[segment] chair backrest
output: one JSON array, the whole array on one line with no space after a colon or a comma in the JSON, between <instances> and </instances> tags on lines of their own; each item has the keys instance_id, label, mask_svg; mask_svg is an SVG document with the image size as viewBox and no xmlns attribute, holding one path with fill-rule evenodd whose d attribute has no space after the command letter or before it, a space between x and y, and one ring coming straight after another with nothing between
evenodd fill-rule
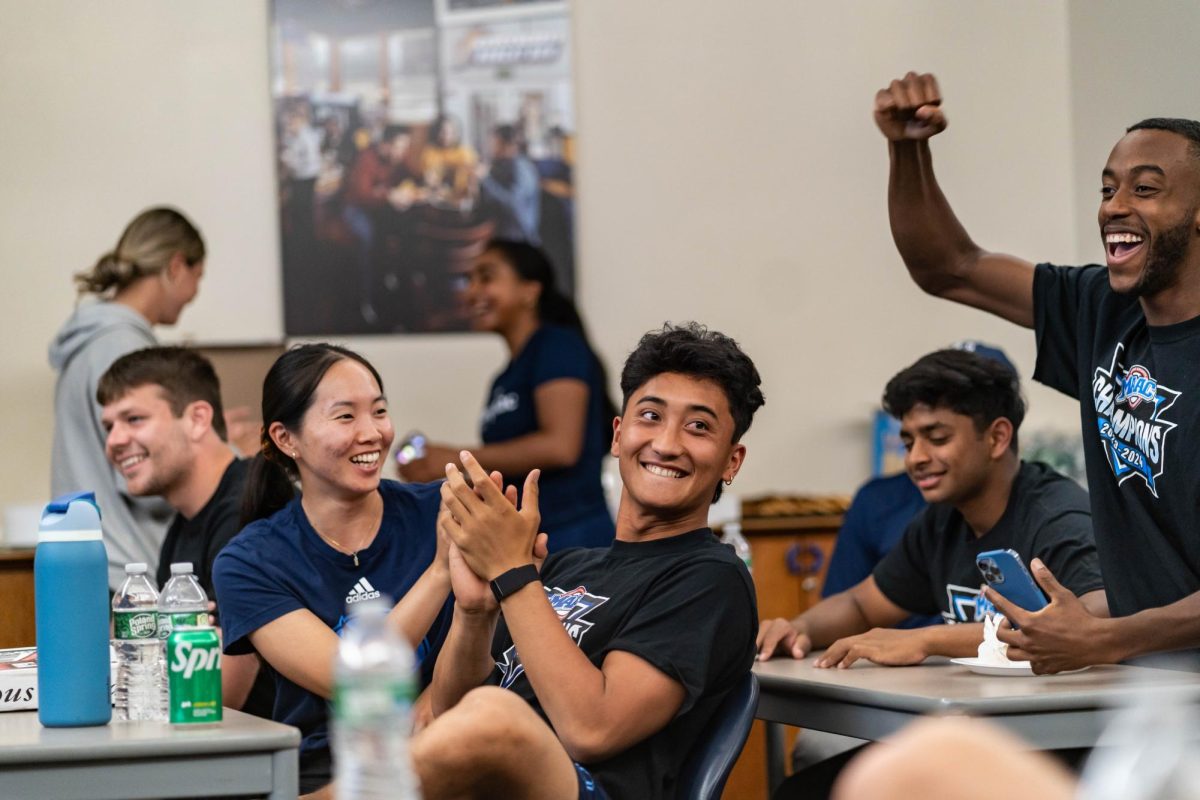
<instances>
[{"instance_id":1,"label":"chair backrest","mask_svg":"<svg viewBox=\"0 0 1200 800\"><path fill-rule=\"evenodd\" d=\"M724 699L710 721L707 729L696 742L681 772L676 796L682 800L718 800L730 773L748 737L758 704L759 688L755 676L748 672L745 677Z\"/></svg>"}]
</instances>

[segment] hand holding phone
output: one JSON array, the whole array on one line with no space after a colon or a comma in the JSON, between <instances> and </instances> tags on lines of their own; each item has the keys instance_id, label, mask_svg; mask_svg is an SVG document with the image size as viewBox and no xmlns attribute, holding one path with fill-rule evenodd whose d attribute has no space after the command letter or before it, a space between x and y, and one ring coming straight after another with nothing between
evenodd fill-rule
<instances>
[{"instance_id":1,"label":"hand holding phone","mask_svg":"<svg viewBox=\"0 0 1200 800\"><path fill-rule=\"evenodd\" d=\"M976 555L976 564L988 586L1013 603L1029 611L1039 611L1049 603L1023 563L1018 553L1011 549L999 549L984 552Z\"/></svg>"},{"instance_id":2,"label":"hand holding phone","mask_svg":"<svg viewBox=\"0 0 1200 800\"><path fill-rule=\"evenodd\" d=\"M426 452L426 439L424 435L416 430L408 434L397 448L394 456L398 465L405 466L425 456Z\"/></svg>"}]
</instances>

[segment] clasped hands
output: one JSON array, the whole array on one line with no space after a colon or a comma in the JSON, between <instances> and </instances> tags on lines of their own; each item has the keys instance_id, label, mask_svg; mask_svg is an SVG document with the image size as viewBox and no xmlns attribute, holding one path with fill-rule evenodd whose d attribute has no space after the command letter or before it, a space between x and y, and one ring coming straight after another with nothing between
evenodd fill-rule
<instances>
[{"instance_id":1,"label":"clasped hands","mask_svg":"<svg viewBox=\"0 0 1200 800\"><path fill-rule=\"evenodd\" d=\"M500 472L487 473L470 452L464 450L459 455L470 484L453 463L445 466L446 479L441 488L442 502L438 517L438 533L448 541L447 555L452 589L459 609L469 612L491 612L498 607L488 582L509 570L533 562L539 569L546 555L546 533L539 533L540 515L538 500L540 471L535 469L526 477L522 499L519 508L517 488L511 485L505 487Z\"/></svg>"}]
</instances>

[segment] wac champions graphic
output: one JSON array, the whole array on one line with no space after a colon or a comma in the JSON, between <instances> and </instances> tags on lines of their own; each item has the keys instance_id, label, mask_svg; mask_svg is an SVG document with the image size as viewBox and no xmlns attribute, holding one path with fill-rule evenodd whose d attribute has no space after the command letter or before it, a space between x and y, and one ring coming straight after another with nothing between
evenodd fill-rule
<instances>
[{"instance_id":1,"label":"wac champions graphic","mask_svg":"<svg viewBox=\"0 0 1200 800\"><path fill-rule=\"evenodd\" d=\"M1126 368L1121 358L1125 346L1118 343L1109 368L1096 368L1092 389L1099 434L1107 459L1119 484L1135 476L1139 477L1154 496L1158 497L1156 482L1162 474L1168 433L1177 426L1166 415L1181 393L1162 386L1145 366L1136 364Z\"/></svg>"},{"instance_id":2,"label":"wac champions graphic","mask_svg":"<svg viewBox=\"0 0 1200 800\"><path fill-rule=\"evenodd\" d=\"M585 587L581 586L568 591L557 588L543 587L551 605L565 629L577 646L581 644L584 636L596 624L586 618L591 612L611 598L590 594ZM504 652L502 659L497 665L503 673L500 684L501 688L508 688L525 671L514 644Z\"/></svg>"}]
</instances>

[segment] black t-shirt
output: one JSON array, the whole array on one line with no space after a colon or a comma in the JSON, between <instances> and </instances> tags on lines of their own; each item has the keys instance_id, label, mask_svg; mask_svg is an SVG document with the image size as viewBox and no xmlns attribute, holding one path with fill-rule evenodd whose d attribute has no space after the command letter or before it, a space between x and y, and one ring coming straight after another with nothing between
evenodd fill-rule
<instances>
[{"instance_id":1,"label":"black t-shirt","mask_svg":"<svg viewBox=\"0 0 1200 800\"><path fill-rule=\"evenodd\" d=\"M242 493L248 473L250 461L235 458L225 471L213 495L195 517L189 520L177 513L170 524L161 549L156 578L161 589L170 578L170 563L191 562L197 578L209 599L217 602L212 577L212 565L218 553L239 531L240 508ZM273 674L267 665L261 663L259 673L241 710L260 717L270 719L275 692ZM214 616L219 616L219 606L214 612Z\"/></svg>"},{"instance_id":2,"label":"black t-shirt","mask_svg":"<svg viewBox=\"0 0 1200 800\"><path fill-rule=\"evenodd\" d=\"M1079 399L1085 456L1095 533L1111 611L1116 617L1167 605L1200 590L1200 448L1195 447L1200 425L1200 317L1169 326L1148 326L1138 300L1112 292L1105 267L1070 268L1041 264L1035 272L1034 301L1038 353L1034 379Z\"/></svg>"},{"instance_id":3,"label":"black t-shirt","mask_svg":"<svg viewBox=\"0 0 1200 800\"><path fill-rule=\"evenodd\" d=\"M177 512L170 525L162 546L156 576L160 589L170 578L170 563L192 562L195 575L210 600L216 600L212 576L212 564L220 550L239 532L240 507L242 492L249 469L249 461L235 458L225 471L213 495L195 517L187 519Z\"/></svg>"},{"instance_id":4,"label":"black t-shirt","mask_svg":"<svg viewBox=\"0 0 1200 800\"><path fill-rule=\"evenodd\" d=\"M679 769L722 699L753 666L757 613L754 587L742 562L706 528L668 538L643 542L615 541L610 548L572 548L549 556L540 574L548 599L574 641L598 668L611 650L625 651L640 657L684 687L687 695L677 714L665 728L610 759L586 765L613 800L674 798ZM489 682L516 691L545 718L502 619L492 647L497 664Z\"/></svg>"},{"instance_id":5,"label":"black t-shirt","mask_svg":"<svg viewBox=\"0 0 1200 800\"><path fill-rule=\"evenodd\" d=\"M1034 557L1040 558L1063 585L1078 595L1104 588L1093 538L1087 493L1077 484L1042 464L1022 462L1012 487L1005 511L991 530L978 538L958 510L947 504L930 505L913 520L899 542L878 565L873 574L882 593L895 604L914 614L940 613L947 623L976 622L975 609L982 578L974 560L978 553L996 549L1015 549L1027 566Z\"/></svg>"}]
</instances>

